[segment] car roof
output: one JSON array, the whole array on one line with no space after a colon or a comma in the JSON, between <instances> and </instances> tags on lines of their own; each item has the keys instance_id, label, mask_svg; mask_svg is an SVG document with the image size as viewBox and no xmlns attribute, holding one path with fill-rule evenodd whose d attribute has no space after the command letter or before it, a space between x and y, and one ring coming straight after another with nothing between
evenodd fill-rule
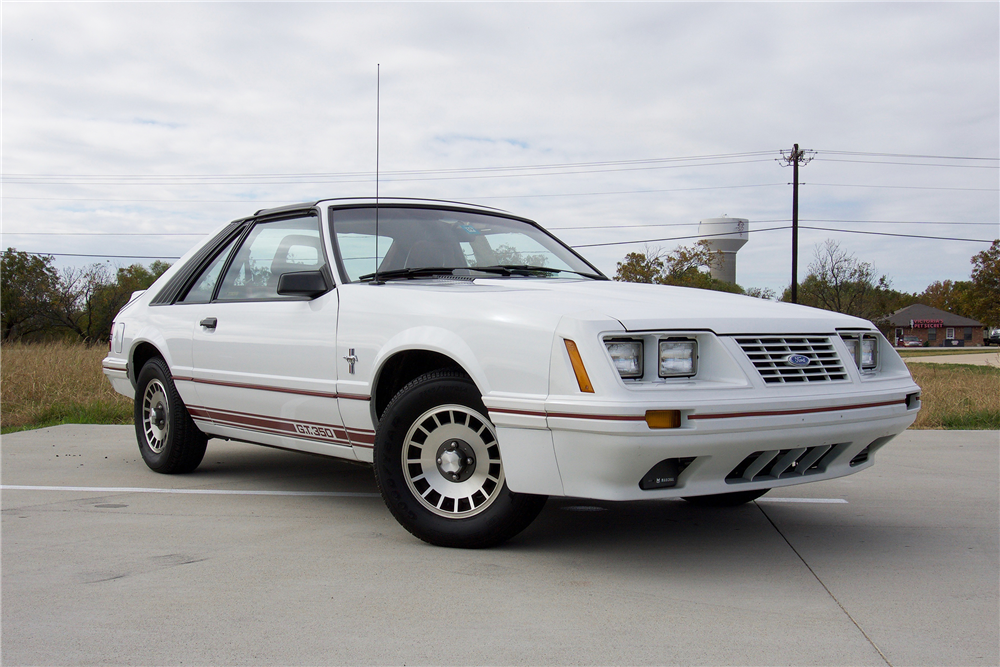
<instances>
[{"instance_id":1,"label":"car roof","mask_svg":"<svg viewBox=\"0 0 1000 667\"><path fill-rule=\"evenodd\" d=\"M270 215L290 211L316 207L322 205L342 206L347 207L361 205L373 206L377 204L397 207L401 205L415 205L432 207L439 206L447 208L459 208L471 211L479 211L485 213L501 214L512 217L520 217L501 209L462 202L424 198L386 197L357 197L329 198L258 210L254 216Z\"/></svg>"}]
</instances>

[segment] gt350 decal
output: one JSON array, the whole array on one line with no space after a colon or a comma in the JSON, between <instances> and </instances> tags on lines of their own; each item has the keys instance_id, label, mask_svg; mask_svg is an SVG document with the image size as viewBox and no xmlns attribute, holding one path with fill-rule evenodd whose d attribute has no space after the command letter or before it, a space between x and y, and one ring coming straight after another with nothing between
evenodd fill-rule
<instances>
[{"instance_id":1,"label":"gt350 decal","mask_svg":"<svg viewBox=\"0 0 1000 667\"><path fill-rule=\"evenodd\" d=\"M195 420L205 421L222 426L227 426L252 431L316 441L345 446L356 446L372 449L374 440L374 432L358 429L350 429L337 425L327 425L308 422L303 422L199 406L188 406L188 411Z\"/></svg>"},{"instance_id":2,"label":"gt350 decal","mask_svg":"<svg viewBox=\"0 0 1000 667\"><path fill-rule=\"evenodd\" d=\"M298 423L294 423L294 426L297 433L305 435L314 436L331 439L335 439L336 437L332 428L321 426L314 426Z\"/></svg>"}]
</instances>

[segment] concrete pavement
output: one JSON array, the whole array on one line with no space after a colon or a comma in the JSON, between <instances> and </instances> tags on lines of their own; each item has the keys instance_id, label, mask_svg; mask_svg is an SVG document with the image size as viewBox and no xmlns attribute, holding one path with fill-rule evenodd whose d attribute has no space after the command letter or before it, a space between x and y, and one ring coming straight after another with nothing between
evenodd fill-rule
<instances>
[{"instance_id":1,"label":"concrete pavement","mask_svg":"<svg viewBox=\"0 0 1000 667\"><path fill-rule=\"evenodd\" d=\"M63 426L3 436L0 454L2 505L2 661L4 665L123 664L301 665L306 664L469 664L996 665L1000 660L998 628L1000 432L910 431L879 451L874 468L843 479L780 489L743 508L699 509L681 501L614 503L554 498L528 530L501 548L481 551L448 550L421 544L395 523L378 497L370 469L333 460L213 439L201 469L188 476L162 476L147 470L138 454L131 427Z\"/></svg>"}]
</instances>

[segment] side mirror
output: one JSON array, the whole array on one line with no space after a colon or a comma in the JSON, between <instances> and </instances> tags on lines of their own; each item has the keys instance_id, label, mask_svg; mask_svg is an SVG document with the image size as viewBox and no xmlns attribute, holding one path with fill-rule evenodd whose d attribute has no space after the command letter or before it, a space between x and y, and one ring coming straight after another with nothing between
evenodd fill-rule
<instances>
[{"instance_id":1,"label":"side mirror","mask_svg":"<svg viewBox=\"0 0 1000 667\"><path fill-rule=\"evenodd\" d=\"M277 294L283 296L298 296L314 298L331 290L326 277L322 271L317 270L282 274L279 278L277 288Z\"/></svg>"}]
</instances>

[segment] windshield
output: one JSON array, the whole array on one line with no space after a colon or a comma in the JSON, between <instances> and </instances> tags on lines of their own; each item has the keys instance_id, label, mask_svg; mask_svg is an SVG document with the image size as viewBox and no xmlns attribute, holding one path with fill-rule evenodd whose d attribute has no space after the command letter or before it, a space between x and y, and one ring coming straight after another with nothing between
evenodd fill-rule
<instances>
[{"instance_id":1,"label":"windshield","mask_svg":"<svg viewBox=\"0 0 1000 667\"><path fill-rule=\"evenodd\" d=\"M598 271L557 240L536 226L520 220L469 212L415 208L379 207L377 239L375 232L375 208L332 209L330 217L333 237L342 269L349 282L371 280L377 268L380 278L425 277L443 274L479 276L493 275L541 277L574 277L603 278Z\"/></svg>"}]
</instances>

